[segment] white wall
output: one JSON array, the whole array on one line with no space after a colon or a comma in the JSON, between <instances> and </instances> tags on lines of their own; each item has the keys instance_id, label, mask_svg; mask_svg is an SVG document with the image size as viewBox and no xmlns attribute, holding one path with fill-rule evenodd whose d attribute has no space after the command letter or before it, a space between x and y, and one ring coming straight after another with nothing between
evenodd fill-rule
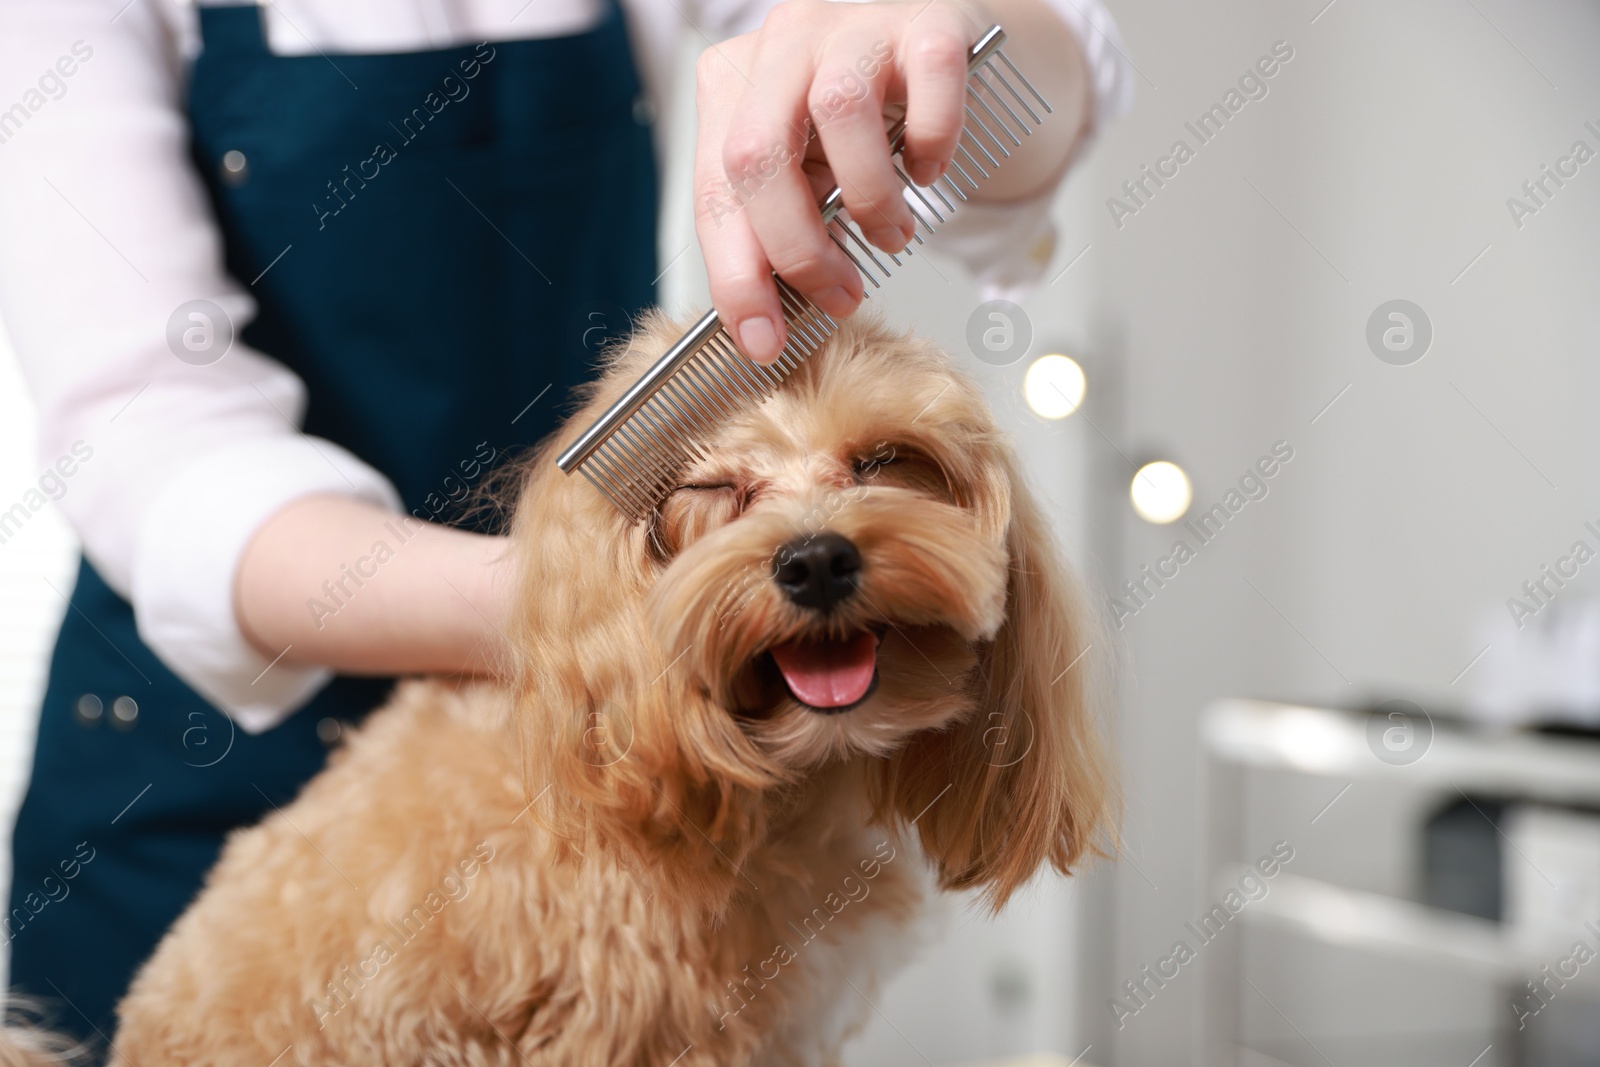
<instances>
[{"instance_id":1,"label":"white wall","mask_svg":"<svg viewBox=\"0 0 1600 1067\"><path fill-rule=\"evenodd\" d=\"M1128 850L1150 880L1124 868L1116 877L1116 981L1164 952L1209 894L1199 885L1196 716L1221 695L1281 696L1309 702L1357 703L1379 693L1457 705L1473 674L1451 684L1482 646L1475 629L1600 511L1595 408L1600 162L1589 164L1518 230L1504 201L1580 137L1599 150L1600 72L1593 62L1600 12L1575 0L1376 3L1372 0L1133 4L1112 2L1142 76L1138 106L1106 135L1079 182L1102 201L1159 155L1277 39L1296 50L1263 99L1250 103L1119 231L1102 205L1091 230L1106 313L1127 332L1126 450L1150 447L1181 463L1194 475L1197 504L1208 506L1277 439L1297 450L1264 501L1251 504L1126 627L1132 659L1124 712ZM1277 1005L1323 1049L1362 1029L1420 1034L1465 1010L1501 1012L1445 975L1353 966L1284 940L1268 945L1254 980L1282 993ZM1343 783L1313 782L1252 794L1243 831L1252 856L1276 835L1293 839L1303 865L1355 883L1394 881L1392 839L1415 817L1398 800L1355 788L1325 820L1309 821ZM1201 976L1186 974L1114 1037L1116 1064L1193 1064ZM1421 304L1436 328L1430 353L1411 367L1380 363L1363 339L1368 314L1392 297ZM1257 1000L1252 1023L1289 1062L1323 1061ZM1126 573L1164 553L1173 533L1129 520L1125 527ZM1373 1012L1377 990L1387 980L1401 1010ZM1421 1038L1420 1047L1443 1048L1450 1038Z\"/></svg>"}]
</instances>

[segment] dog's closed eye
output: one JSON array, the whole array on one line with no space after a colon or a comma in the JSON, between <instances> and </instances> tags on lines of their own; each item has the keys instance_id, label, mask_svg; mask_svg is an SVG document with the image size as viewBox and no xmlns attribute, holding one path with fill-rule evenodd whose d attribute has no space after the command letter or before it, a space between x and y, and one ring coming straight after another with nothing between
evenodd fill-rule
<instances>
[{"instance_id":1,"label":"dog's closed eye","mask_svg":"<svg viewBox=\"0 0 1600 1067\"><path fill-rule=\"evenodd\" d=\"M745 490L731 483L689 483L676 487L659 509L652 524L650 540L654 553L663 560L671 557L705 534L737 518L747 503Z\"/></svg>"},{"instance_id":2,"label":"dog's closed eye","mask_svg":"<svg viewBox=\"0 0 1600 1067\"><path fill-rule=\"evenodd\" d=\"M924 451L902 444L881 444L869 452L859 456L852 462L853 475L858 484L867 485L880 484L916 490L949 503L959 503L961 495L943 465Z\"/></svg>"}]
</instances>

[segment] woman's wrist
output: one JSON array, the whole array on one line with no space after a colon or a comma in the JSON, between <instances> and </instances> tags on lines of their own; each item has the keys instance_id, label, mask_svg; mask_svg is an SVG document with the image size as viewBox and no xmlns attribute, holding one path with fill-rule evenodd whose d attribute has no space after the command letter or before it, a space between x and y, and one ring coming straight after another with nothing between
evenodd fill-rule
<instances>
[{"instance_id":1,"label":"woman's wrist","mask_svg":"<svg viewBox=\"0 0 1600 1067\"><path fill-rule=\"evenodd\" d=\"M1005 52L1053 108L1052 114L1012 151L1013 158L978 187L974 199L995 203L1031 199L1052 191L1060 183L1090 127L1093 110L1093 94L1083 45L1055 8L1045 0L985 0L982 5L1007 32Z\"/></svg>"}]
</instances>

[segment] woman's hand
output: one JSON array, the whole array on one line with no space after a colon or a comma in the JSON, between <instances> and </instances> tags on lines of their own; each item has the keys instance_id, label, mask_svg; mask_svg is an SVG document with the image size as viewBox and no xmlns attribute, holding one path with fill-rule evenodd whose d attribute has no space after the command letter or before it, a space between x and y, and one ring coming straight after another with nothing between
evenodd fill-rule
<instances>
[{"instance_id":1,"label":"woman's hand","mask_svg":"<svg viewBox=\"0 0 1600 1067\"><path fill-rule=\"evenodd\" d=\"M774 8L760 30L706 49L697 66L698 135L695 164L696 230L706 260L713 303L745 353L763 364L776 358L784 339L782 311L771 275L774 271L830 316L849 315L863 298L861 274L826 234L816 201L837 183L850 216L873 244L891 253L906 247L915 223L892 165L885 129L888 117L904 114L906 129L903 158L908 176L926 186L948 168L965 118L968 47L996 20L1008 29L1008 51L1058 111L1007 163L1004 176L985 184L984 199L1012 199L1034 194L1059 179L1084 126L1088 96L1083 56L1065 23L1040 0L915 0L858 4L787 0Z\"/></svg>"}]
</instances>

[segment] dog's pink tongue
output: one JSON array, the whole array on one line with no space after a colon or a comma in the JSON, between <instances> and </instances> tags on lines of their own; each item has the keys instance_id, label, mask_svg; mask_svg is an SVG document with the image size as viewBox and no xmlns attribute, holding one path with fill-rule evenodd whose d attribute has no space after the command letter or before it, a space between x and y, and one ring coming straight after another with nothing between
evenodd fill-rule
<instances>
[{"instance_id":1,"label":"dog's pink tongue","mask_svg":"<svg viewBox=\"0 0 1600 1067\"><path fill-rule=\"evenodd\" d=\"M864 632L851 639L826 641L791 641L772 648L771 652L792 693L806 704L820 708L843 707L861 700L871 685L876 667L877 636L869 632Z\"/></svg>"}]
</instances>

